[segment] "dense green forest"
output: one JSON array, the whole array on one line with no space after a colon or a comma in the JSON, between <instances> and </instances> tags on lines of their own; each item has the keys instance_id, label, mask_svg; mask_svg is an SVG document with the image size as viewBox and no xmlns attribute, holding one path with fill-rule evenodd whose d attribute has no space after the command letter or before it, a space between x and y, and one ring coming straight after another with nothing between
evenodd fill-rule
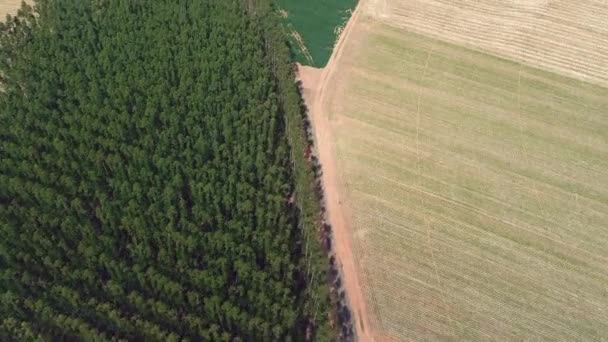
<instances>
[{"instance_id":1,"label":"dense green forest","mask_svg":"<svg viewBox=\"0 0 608 342\"><path fill-rule=\"evenodd\" d=\"M0 27L0 340L116 340L175 341L328 340L348 338L349 328L336 328L335 294L330 295L328 261L320 232L320 206L313 172L304 153L308 143L285 35L269 1L196 0L38 0L35 10L27 6Z\"/></svg>"}]
</instances>

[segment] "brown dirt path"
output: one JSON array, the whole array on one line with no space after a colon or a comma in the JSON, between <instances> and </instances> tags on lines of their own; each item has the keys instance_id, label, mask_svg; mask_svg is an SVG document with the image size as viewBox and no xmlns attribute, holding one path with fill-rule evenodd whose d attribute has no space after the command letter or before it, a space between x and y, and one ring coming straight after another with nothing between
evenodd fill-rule
<instances>
[{"instance_id":1,"label":"brown dirt path","mask_svg":"<svg viewBox=\"0 0 608 342\"><path fill-rule=\"evenodd\" d=\"M303 66L299 66L299 77L302 82L304 90L304 97L311 116L316 142L316 146L322 168L322 180L324 185L327 214L333 230L334 240L334 252L342 268L342 276L352 314L354 318L355 331L358 341L374 341L373 328L360 280L359 266L355 263L356 257L352 250L353 243L350 219L346 205L346 201L342 201L340 195L344 193L338 180L337 169L333 148L333 141L329 117L329 102L331 91L328 87L342 54L345 43L351 35L352 28L359 18L360 9L364 0L360 0L350 19L342 33L325 68L321 69Z\"/></svg>"}]
</instances>

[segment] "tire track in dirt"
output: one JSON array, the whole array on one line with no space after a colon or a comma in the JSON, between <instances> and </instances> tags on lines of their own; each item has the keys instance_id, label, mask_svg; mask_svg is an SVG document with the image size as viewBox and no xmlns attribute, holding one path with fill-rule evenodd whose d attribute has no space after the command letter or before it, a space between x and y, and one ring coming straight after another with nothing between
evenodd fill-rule
<instances>
[{"instance_id":1,"label":"tire track in dirt","mask_svg":"<svg viewBox=\"0 0 608 342\"><path fill-rule=\"evenodd\" d=\"M355 332L358 341L374 341L373 329L360 281L360 271L355 262L356 258L353 249L352 227L349 223L348 209L344 207L340 197L341 191L333 147L333 140L329 118L329 102L331 91L328 87L343 52L344 45L351 35L353 27L359 18L360 10L366 1L360 0L338 40L327 64L323 69L299 66L299 77L302 82L304 90L304 98L309 109L316 142L316 148L322 168L322 177L327 215L332 228L334 239L333 250L340 265L344 284L351 311L354 318Z\"/></svg>"}]
</instances>

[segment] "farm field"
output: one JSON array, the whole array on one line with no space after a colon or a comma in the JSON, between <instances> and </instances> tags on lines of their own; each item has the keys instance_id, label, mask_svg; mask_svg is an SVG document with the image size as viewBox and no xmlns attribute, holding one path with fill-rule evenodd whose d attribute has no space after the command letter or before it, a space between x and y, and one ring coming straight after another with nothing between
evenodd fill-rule
<instances>
[{"instance_id":1,"label":"farm field","mask_svg":"<svg viewBox=\"0 0 608 342\"><path fill-rule=\"evenodd\" d=\"M603 0L572 1L568 0L486 0L478 1L456 0L371 0L366 2L367 13L376 19L391 25L478 50L482 50L534 66L608 86L608 12L608 2Z\"/></svg>"},{"instance_id":2,"label":"farm field","mask_svg":"<svg viewBox=\"0 0 608 342\"><path fill-rule=\"evenodd\" d=\"M277 0L279 12L283 17L290 36L290 40L295 60L304 65L319 67L324 67L330 58L338 34L350 15L358 0L315 0L311 1L291 0Z\"/></svg>"},{"instance_id":3,"label":"farm field","mask_svg":"<svg viewBox=\"0 0 608 342\"><path fill-rule=\"evenodd\" d=\"M329 136L335 161L341 204L347 220L371 324L364 327L379 340L435 341L538 340L598 341L608 335L608 230L608 90L605 86L604 54L598 53L594 61L572 55L571 63L544 63L508 52L518 50L505 42L503 53L479 42L466 31L457 39L440 37L432 27L414 31L383 9L403 8L405 1L363 2L364 11L354 27L326 84L322 114L329 124ZM608 13L602 2L584 1L581 9L594 8L587 22L593 22ZM561 55L560 48L537 41L544 56ZM480 1L480 8L497 5L496 1ZM600 38L595 52L608 48ZM424 17L423 12L410 11L412 18ZM597 34L601 38L604 30L598 25ZM578 40L584 51L585 37ZM554 8L566 3L555 1Z\"/></svg>"},{"instance_id":4,"label":"farm field","mask_svg":"<svg viewBox=\"0 0 608 342\"><path fill-rule=\"evenodd\" d=\"M4 21L6 19L6 15L9 14L14 15L20 7L22 2L22 0L0 0L0 21Z\"/></svg>"}]
</instances>

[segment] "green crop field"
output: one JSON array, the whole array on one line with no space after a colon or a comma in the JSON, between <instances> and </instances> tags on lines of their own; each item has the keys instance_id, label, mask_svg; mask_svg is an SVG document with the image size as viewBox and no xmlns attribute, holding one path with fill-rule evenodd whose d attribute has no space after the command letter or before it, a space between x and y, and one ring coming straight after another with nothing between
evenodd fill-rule
<instances>
[{"instance_id":1,"label":"green crop field","mask_svg":"<svg viewBox=\"0 0 608 342\"><path fill-rule=\"evenodd\" d=\"M355 6L358 0L315 0L311 1L291 0L278 0L279 10L283 17L287 28L291 35L292 52L296 60L302 64L318 67L324 67L331 55L339 30L350 16L351 11Z\"/></svg>"},{"instance_id":2,"label":"green crop field","mask_svg":"<svg viewBox=\"0 0 608 342\"><path fill-rule=\"evenodd\" d=\"M348 42L335 79L328 88L335 89L329 108L341 174L352 215L356 255L362 266L364 289L378 336L400 340L425 341L451 340L456 341L600 341L608 336L608 100L608 88L551 73L369 20L355 27L354 38Z\"/></svg>"}]
</instances>

